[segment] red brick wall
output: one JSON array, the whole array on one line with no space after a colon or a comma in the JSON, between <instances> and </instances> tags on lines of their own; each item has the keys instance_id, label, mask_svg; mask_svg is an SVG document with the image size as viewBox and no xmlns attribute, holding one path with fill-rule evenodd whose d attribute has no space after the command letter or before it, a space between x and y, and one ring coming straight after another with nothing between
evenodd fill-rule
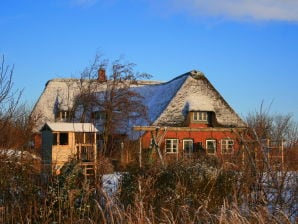
<instances>
[{"instance_id":1,"label":"red brick wall","mask_svg":"<svg viewBox=\"0 0 298 224\"><path fill-rule=\"evenodd\" d=\"M237 137L235 133L228 131L215 131L211 132L203 131L202 132L196 131L168 131L163 139L161 144L160 147L163 154L165 151L165 139L179 139L179 147L178 145L179 157L184 154L183 153L183 139L192 139L194 144L194 150L197 145L197 143L201 142L204 149L206 149L206 140L211 139L217 140L216 141L216 155L218 156L222 156L221 151L221 140L224 139L229 139L234 140L234 153L240 148ZM151 133L147 131L142 138L142 147L145 149L150 147Z\"/></svg>"}]
</instances>

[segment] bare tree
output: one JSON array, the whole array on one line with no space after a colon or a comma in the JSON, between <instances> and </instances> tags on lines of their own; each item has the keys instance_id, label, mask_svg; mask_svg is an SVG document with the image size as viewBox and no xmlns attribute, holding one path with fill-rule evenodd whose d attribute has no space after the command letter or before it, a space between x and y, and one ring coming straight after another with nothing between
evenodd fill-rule
<instances>
[{"instance_id":1,"label":"bare tree","mask_svg":"<svg viewBox=\"0 0 298 224\"><path fill-rule=\"evenodd\" d=\"M77 96L75 105L77 113L75 113L80 115L80 121L97 122L99 116L101 117L101 121L96 125L100 127L102 144L102 154L107 155L113 152L115 148L119 148L120 145L119 138L124 137L130 122L146 117L146 109L142 101L142 96L131 88L138 85L138 80L146 79L150 78L150 75L143 73L138 73L134 71L135 64L131 63L124 63L122 58L116 60L111 63L97 54L92 64L82 72L79 87L80 85L80 94ZM95 112L100 113L100 115L95 113Z\"/></svg>"},{"instance_id":2,"label":"bare tree","mask_svg":"<svg viewBox=\"0 0 298 224\"><path fill-rule=\"evenodd\" d=\"M297 159L298 127L298 123L294 121L292 116L288 114L284 115L279 114L271 115L269 109L264 109L263 104L262 103L260 110L249 114L247 118L247 123L252 131L253 144L247 146L249 152L257 152L255 155L257 154L254 166L257 164L256 168L253 169L253 175L246 175L244 183L251 188L247 191L252 193L251 195L254 200L252 200L254 205L260 202L269 205L272 209L274 215L278 215L277 211L281 211L289 217L295 217L297 214L297 197L293 196L297 194L297 173L291 171L296 169ZM248 164L243 174L248 173L249 168L247 168L250 164ZM266 141L261 140L266 139Z\"/></svg>"},{"instance_id":3,"label":"bare tree","mask_svg":"<svg viewBox=\"0 0 298 224\"><path fill-rule=\"evenodd\" d=\"M13 83L12 78L13 76L14 66L10 66L5 64L5 58L3 54L0 67L0 130L4 130L10 125L12 120L14 116L14 114L18 106L20 98L22 94L22 91L14 90L13 87ZM6 147L4 143L8 141L7 132L1 131L0 136L1 141L0 143L0 147Z\"/></svg>"},{"instance_id":4,"label":"bare tree","mask_svg":"<svg viewBox=\"0 0 298 224\"><path fill-rule=\"evenodd\" d=\"M288 148L294 147L298 142L298 123L293 120L293 116L289 114L283 115L279 114L273 115L270 114L270 109L263 109L263 102L260 108L260 111L256 111L255 113L249 113L249 114L246 120L248 125L254 132L259 140L264 139L271 139L277 141L283 140Z\"/></svg>"},{"instance_id":5,"label":"bare tree","mask_svg":"<svg viewBox=\"0 0 298 224\"><path fill-rule=\"evenodd\" d=\"M0 129L3 130L8 120L12 117L13 113L17 106L22 92L20 91L13 91L13 85L12 78L14 67L14 66L10 67L10 66L5 64L5 59L3 54L0 69Z\"/></svg>"},{"instance_id":6,"label":"bare tree","mask_svg":"<svg viewBox=\"0 0 298 224\"><path fill-rule=\"evenodd\" d=\"M13 79L14 66L6 65L4 56L3 55L0 67L0 130L2 130L0 133L0 148L17 148L24 147L30 140L32 132L34 125L38 118L38 116L32 116L30 112L32 110L24 104L20 104L21 94L22 96L22 90L14 90Z\"/></svg>"}]
</instances>

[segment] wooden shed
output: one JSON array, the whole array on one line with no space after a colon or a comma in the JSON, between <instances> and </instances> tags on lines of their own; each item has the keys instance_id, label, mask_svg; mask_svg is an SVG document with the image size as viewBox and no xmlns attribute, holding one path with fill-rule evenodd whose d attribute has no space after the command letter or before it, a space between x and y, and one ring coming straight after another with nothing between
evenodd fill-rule
<instances>
[{"instance_id":1,"label":"wooden shed","mask_svg":"<svg viewBox=\"0 0 298 224\"><path fill-rule=\"evenodd\" d=\"M59 171L64 164L72 158L77 158L80 163L84 165L89 164L95 163L97 155L96 135L98 131L96 127L91 123L76 123L54 122L47 122L41 129L42 147L41 152L42 158L42 162L45 169L55 173L59 173Z\"/></svg>"}]
</instances>

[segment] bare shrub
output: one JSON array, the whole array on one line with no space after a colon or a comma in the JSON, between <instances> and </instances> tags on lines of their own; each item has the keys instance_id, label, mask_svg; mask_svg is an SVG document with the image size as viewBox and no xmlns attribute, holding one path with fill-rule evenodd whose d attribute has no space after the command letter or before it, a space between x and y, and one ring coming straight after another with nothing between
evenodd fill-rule
<instances>
[{"instance_id":1,"label":"bare shrub","mask_svg":"<svg viewBox=\"0 0 298 224\"><path fill-rule=\"evenodd\" d=\"M216 213L225 200L232 202L234 194L234 188L237 178L237 173L231 170L227 170L222 168L219 164L214 165L212 160L212 165L209 160L195 161L188 160L170 164L165 168L162 166L153 166L142 168L133 167L128 172L124 174L121 188L120 199L126 207L135 205L137 201L141 200L144 207L148 209L152 208L155 215L162 216L162 209L167 209L174 213L179 215L180 207L186 206L189 208L189 212L195 214L197 208L203 206L208 212Z\"/></svg>"}]
</instances>

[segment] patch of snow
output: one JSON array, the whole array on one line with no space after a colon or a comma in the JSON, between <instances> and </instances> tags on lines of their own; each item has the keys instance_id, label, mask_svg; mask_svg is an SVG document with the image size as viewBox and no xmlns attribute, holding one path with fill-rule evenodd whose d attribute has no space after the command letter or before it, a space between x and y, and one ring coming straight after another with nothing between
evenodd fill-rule
<instances>
[{"instance_id":1,"label":"patch of snow","mask_svg":"<svg viewBox=\"0 0 298 224\"><path fill-rule=\"evenodd\" d=\"M35 160L39 160L42 159L38 156L34 154L27 151L24 151L16 149L0 149L0 156L4 156L12 158L12 157L19 158L23 158L21 157L35 159Z\"/></svg>"},{"instance_id":2,"label":"patch of snow","mask_svg":"<svg viewBox=\"0 0 298 224\"><path fill-rule=\"evenodd\" d=\"M122 175L119 173L115 173L111 174L106 174L102 176L102 180L103 188L104 192L109 196L113 196L118 190L120 179Z\"/></svg>"},{"instance_id":3,"label":"patch of snow","mask_svg":"<svg viewBox=\"0 0 298 224\"><path fill-rule=\"evenodd\" d=\"M190 94L186 99L186 105L188 106L188 110L191 111L214 111L214 107L212 103L214 101L211 101L209 97L202 95L198 95Z\"/></svg>"}]
</instances>

